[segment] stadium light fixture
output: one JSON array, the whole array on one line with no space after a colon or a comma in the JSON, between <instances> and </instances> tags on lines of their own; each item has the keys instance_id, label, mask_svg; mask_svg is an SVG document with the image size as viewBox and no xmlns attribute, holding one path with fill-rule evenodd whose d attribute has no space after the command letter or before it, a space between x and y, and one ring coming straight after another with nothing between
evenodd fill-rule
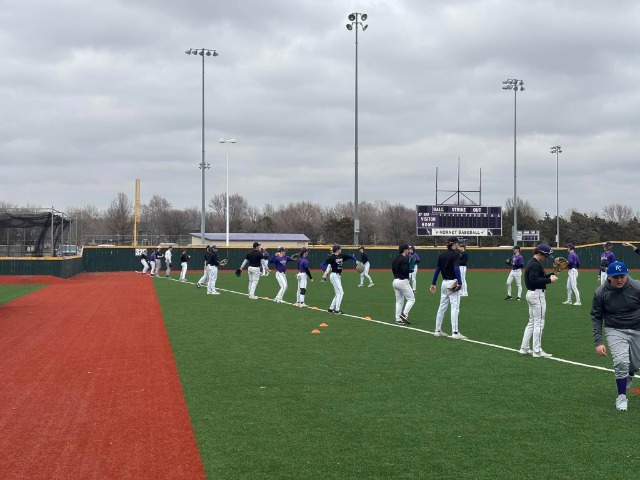
<instances>
[{"instance_id":1,"label":"stadium light fixture","mask_svg":"<svg viewBox=\"0 0 640 480\"><path fill-rule=\"evenodd\" d=\"M552 147L549 152L556 155L556 209L557 225L557 229L556 238L557 248L560 248L560 233L559 210L559 153L562 153L561 147L560 145L556 145Z\"/></svg>"},{"instance_id":2,"label":"stadium light fixture","mask_svg":"<svg viewBox=\"0 0 640 480\"><path fill-rule=\"evenodd\" d=\"M211 56L215 57L219 55L216 50L206 49L202 48L200 49L190 49L184 52L189 55L200 55L202 58L202 160L198 167L202 170L201 179L202 184L201 189L202 195L201 204L201 244L205 245L205 221L206 217L205 202L205 170L210 168L210 164L205 162L205 74L204 76L205 69L204 65L205 51L207 56Z\"/></svg>"},{"instance_id":3,"label":"stadium light fixture","mask_svg":"<svg viewBox=\"0 0 640 480\"><path fill-rule=\"evenodd\" d=\"M517 79L508 79L502 82L502 89L507 90L514 90L514 176L513 214L513 245L518 244L517 225L517 147L516 149L517 141L517 90L524 91L523 80Z\"/></svg>"},{"instance_id":4,"label":"stadium light fixture","mask_svg":"<svg viewBox=\"0 0 640 480\"><path fill-rule=\"evenodd\" d=\"M233 144L237 143L236 139L228 139L220 138L219 142L226 145L226 246L229 247L229 144Z\"/></svg>"},{"instance_id":5,"label":"stadium light fixture","mask_svg":"<svg viewBox=\"0 0 640 480\"><path fill-rule=\"evenodd\" d=\"M369 26L362 23L368 18L367 14L355 12L348 15L350 23L346 25L348 31L355 30L355 145L354 149L355 153L355 190L354 213L354 245L359 245L359 216L358 193L358 25L365 31Z\"/></svg>"}]
</instances>

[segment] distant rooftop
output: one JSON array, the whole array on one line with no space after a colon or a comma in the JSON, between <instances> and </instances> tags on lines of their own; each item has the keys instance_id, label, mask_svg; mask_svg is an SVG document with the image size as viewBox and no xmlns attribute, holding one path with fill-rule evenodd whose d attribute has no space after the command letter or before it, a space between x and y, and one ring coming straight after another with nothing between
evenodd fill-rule
<instances>
[{"instance_id":1,"label":"distant rooftop","mask_svg":"<svg viewBox=\"0 0 640 480\"><path fill-rule=\"evenodd\" d=\"M309 242L310 240L306 235L302 234L280 233L229 233L229 240L235 242L248 241L246 242L261 241L282 241ZM212 241L222 241L226 240L226 233L205 233L205 239ZM200 238L200 232L196 233L191 233L192 236Z\"/></svg>"}]
</instances>

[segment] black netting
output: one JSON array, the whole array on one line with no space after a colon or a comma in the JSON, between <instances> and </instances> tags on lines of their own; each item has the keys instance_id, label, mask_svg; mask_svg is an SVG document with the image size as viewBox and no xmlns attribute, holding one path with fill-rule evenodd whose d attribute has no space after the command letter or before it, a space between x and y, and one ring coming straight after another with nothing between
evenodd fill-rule
<instances>
[{"instance_id":1,"label":"black netting","mask_svg":"<svg viewBox=\"0 0 640 480\"><path fill-rule=\"evenodd\" d=\"M61 238L63 238L64 230L69 228L71 224L71 220L62 216L51 212L33 213L20 213L0 212L0 229L12 228L17 229L36 229L35 241L33 247L33 256L43 256L44 252L44 245L53 238L53 247L60 243ZM53 236L51 230L53 227Z\"/></svg>"}]
</instances>

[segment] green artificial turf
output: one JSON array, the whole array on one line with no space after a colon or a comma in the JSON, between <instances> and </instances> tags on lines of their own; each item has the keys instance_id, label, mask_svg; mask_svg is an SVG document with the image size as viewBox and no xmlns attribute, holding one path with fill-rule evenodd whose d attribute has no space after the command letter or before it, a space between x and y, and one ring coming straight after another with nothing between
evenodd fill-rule
<instances>
[{"instance_id":1,"label":"green artificial turf","mask_svg":"<svg viewBox=\"0 0 640 480\"><path fill-rule=\"evenodd\" d=\"M636 478L640 460L636 452L640 418L640 396L630 393L629 412L615 411L616 392L613 373L547 359L539 359L517 353L528 315L526 302L504 301L507 272L468 272L469 296L462 299L459 330L471 339L510 349L432 336L439 297L428 292L432 272L420 271L417 298L409 328L394 326L394 296L389 272L373 272L374 288L358 288L356 273L343 274L345 295L341 310L348 314L373 317L371 321L326 313L334 292L330 284L309 283L306 303L321 308L316 311L230 293L247 293L247 277L221 273L217 282L222 295L205 295L205 289L160 278L154 279L207 476L212 479L407 479L425 478L584 479ZM579 279L583 307L562 305L566 292L566 273L560 282L549 287L547 319L542 348L558 358L611 369L611 359L595 355L588 309L596 283L588 273ZM273 298L279 288L273 275L261 278L256 294ZM295 277L291 273L285 301L295 302ZM451 332L448 312L443 330Z\"/></svg>"},{"instance_id":2,"label":"green artificial turf","mask_svg":"<svg viewBox=\"0 0 640 480\"><path fill-rule=\"evenodd\" d=\"M48 285L0 285L0 305L45 287Z\"/></svg>"}]
</instances>

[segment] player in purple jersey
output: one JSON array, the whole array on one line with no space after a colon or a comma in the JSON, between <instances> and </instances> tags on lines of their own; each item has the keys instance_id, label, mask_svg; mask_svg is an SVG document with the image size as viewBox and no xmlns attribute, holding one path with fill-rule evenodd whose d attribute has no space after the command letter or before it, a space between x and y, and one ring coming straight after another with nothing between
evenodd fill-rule
<instances>
[{"instance_id":1,"label":"player in purple jersey","mask_svg":"<svg viewBox=\"0 0 640 480\"><path fill-rule=\"evenodd\" d=\"M155 276L156 268L156 264L157 254L155 249L152 249L149 257L150 271L150 276Z\"/></svg>"},{"instance_id":2,"label":"player in purple jersey","mask_svg":"<svg viewBox=\"0 0 640 480\"><path fill-rule=\"evenodd\" d=\"M287 279L286 277L287 263L293 261L293 258L287 255L285 247L279 247L277 253L268 262L276 265L276 279L281 287L273 300L277 303L282 303L284 295L288 287Z\"/></svg>"},{"instance_id":3,"label":"player in purple jersey","mask_svg":"<svg viewBox=\"0 0 640 480\"><path fill-rule=\"evenodd\" d=\"M307 285L307 280L313 281L313 279L309 267L308 254L308 250L306 247L302 247L300 251L300 257L297 264L298 272L296 276L298 283L298 287L295 306L303 307L307 306L305 302L306 289Z\"/></svg>"},{"instance_id":4,"label":"player in purple jersey","mask_svg":"<svg viewBox=\"0 0 640 480\"><path fill-rule=\"evenodd\" d=\"M607 269L610 264L616 261L615 254L611 251L612 245L610 241L606 241L603 245L603 251L600 257L600 273L599 280L601 285L607 284Z\"/></svg>"},{"instance_id":5,"label":"player in purple jersey","mask_svg":"<svg viewBox=\"0 0 640 480\"><path fill-rule=\"evenodd\" d=\"M522 270L524 267L524 263L523 258L520 253L520 246L516 245L513 248L513 256L506 262L512 267L506 283L507 287L507 295L504 300L512 300L512 289L511 285L515 279L517 290L517 300L521 302L522 286Z\"/></svg>"},{"instance_id":6,"label":"player in purple jersey","mask_svg":"<svg viewBox=\"0 0 640 480\"><path fill-rule=\"evenodd\" d=\"M567 257L568 264L567 293L567 300L562 304L581 306L580 295L577 287L578 269L580 265L578 256L575 252L575 247L573 243L568 243L567 246L569 253ZM576 301L572 304L572 291L575 295Z\"/></svg>"}]
</instances>

